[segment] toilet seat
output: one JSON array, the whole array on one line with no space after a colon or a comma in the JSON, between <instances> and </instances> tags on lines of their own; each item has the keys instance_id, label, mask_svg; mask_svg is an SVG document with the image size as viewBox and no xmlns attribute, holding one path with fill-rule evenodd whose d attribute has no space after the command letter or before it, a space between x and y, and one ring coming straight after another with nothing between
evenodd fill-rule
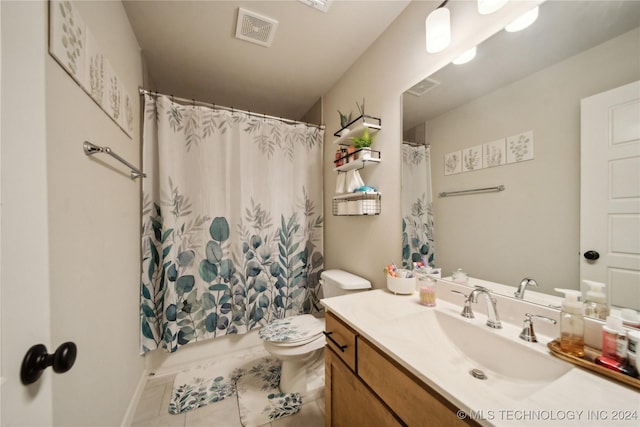
<instances>
[{"instance_id":1,"label":"toilet seat","mask_svg":"<svg viewBox=\"0 0 640 427\"><path fill-rule=\"evenodd\" d=\"M277 319L260 329L259 336L265 343L280 347L299 347L315 341L322 337L322 332L324 328L324 322L309 314L305 314L281 319Z\"/></svg>"},{"instance_id":2,"label":"toilet seat","mask_svg":"<svg viewBox=\"0 0 640 427\"><path fill-rule=\"evenodd\" d=\"M263 343L266 350L278 358L285 359L292 357L296 357L314 352L316 350L322 349L325 345L325 340L322 334L305 344L295 346L289 345L283 345L266 341Z\"/></svg>"}]
</instances>

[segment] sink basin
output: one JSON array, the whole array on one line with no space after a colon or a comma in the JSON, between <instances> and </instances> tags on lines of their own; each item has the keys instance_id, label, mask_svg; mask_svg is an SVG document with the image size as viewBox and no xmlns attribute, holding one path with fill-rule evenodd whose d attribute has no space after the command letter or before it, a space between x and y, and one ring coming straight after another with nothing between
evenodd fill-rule
<instances>
[{"instance_id":1,"label":"sink basin","mask_svg":"<svg viewBox=\"0 0 640 427\"><path fill-rule=\"evenodd\" d=\"M495 390L500 391L512 398L524 398L559 378L572 369L571 365L535 348L533 343L519 342L517 328L510 327L509 330L497 330L489 328L479 319L465 319L452 310L435 310L435 317L445 340L451 344L451 350L458 353L460 369L481 369L487 378L483 380L469 376L469 381L483 381Z\"/></svg>"}]
</instances>

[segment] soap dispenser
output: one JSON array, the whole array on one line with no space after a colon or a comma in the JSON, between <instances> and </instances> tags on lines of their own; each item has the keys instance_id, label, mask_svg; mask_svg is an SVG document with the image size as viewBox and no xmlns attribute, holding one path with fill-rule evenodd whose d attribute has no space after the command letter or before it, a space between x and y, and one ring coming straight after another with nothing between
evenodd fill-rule
<instances>
[{"instance_id":1,"label":"soap dispenser","mask_svg":"<svg viewBox=\"0 0 640 427\"><path fill-rule=\"evenodd\" d=\"M616 316L607 316L605 325L602 328L602 355L609 358L616 360L618 359L617 351L618 343L618 335L619 331L623 330L623 324L622 319Z\"/></svg>"},{"instance_id":2,"label":"soap dispenser","mask_svg":"<svg viewBox=\"0 0 640 427\"><path fill-rule=\"evenodd\" d=\"M582 280L587 289L585 303L585 316L588 316L604 320L609 316L610 310L607 304L606 294L604 292L605 285L604 283L587 280Z\"/></svg>"},{"instance_id":3,"label":"soap dispenser","mask_svg":"<svg viewBox=\"0 0 640 427\"><path fill-rule=\"evenodd\" d=\"M564 293L565 298L562 302L562 307L560 315L560 347L563 352L569 355L582 358L584 355L584 305L578 300L582 292L575 290L563 289L555 288L555 292Z\"/></svg>"}]
</instances>

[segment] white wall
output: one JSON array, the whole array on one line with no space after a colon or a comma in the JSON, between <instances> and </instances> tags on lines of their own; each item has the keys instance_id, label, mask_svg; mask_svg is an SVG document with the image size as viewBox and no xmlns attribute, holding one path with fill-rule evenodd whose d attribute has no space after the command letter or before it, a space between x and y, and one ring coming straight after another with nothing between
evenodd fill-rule
<instances>
[{"instance_id":1,"label":"white wall","mask_svg":"<svg viewBox=\"0 0 640 427\"><path fill-rule=\"evenodd\" d=\"M130 180L128 168L106 155L86 157L81 144L86 140L101 146L107 146L136 166L141 161L140 116L138 87L142 85L142 61L139 47L121 2L75 2L80 14L121 80L134 105L135 130L131 139L112 121L50 55L46 56L47 167L52 344L56 345L67 340L74 340L79 348L76 366L66 374L53 377L53 411L55 425L74 425L111 426L120 424L144 368L144 358L138 354L140 261L140 180Z\"/></svg>"},{"instance_id":2,"label":"white wall","mask_svg":"<svg viewBox=\"0 0 640 427\"><path fill-rule=\"evenodd\" d=\"M52 387L51 370L46 371L39 382L28 387L21 385L19 374L22 358L32 345L43 343L50 349L49 303L47 197L47 182L45 108L46 6L44 2L4 2L0 3L2 11L2 104L1 122L2 142L2 249L1 283L2 288L2 375L7 380L2 386L2 425L11 426L52 425Z\"/></svg>"},{"instance_id":3,"label":"white wall","mask_svg":"<svg viewBox=\"0 0 640 427\"><path fill-rule=\"evenodd\" d=\"M386 286L382 268L391 262L401 265L401 226L400 193L401 168L400 143L402 138L401 95L404 90L448 63L467 48L480 42L540 1L528 2L510 2L496 13L486 16L477 15L474 2L464 1L449 2L452 24L452 42L449 48L439 54L427 54L425 47L424 22L430 11L436 8L440 1L418 1L411 3L372 46L356 62L332 89L323 98L324 119L327 125L324 158L325 212L325 268L342 268L367 278L378 288ZM382 210L380 216L366 217L332 216L330 209L336 177L331 161L334 157L333 133L340 128L338 112L356 111L355 103L366 98L366 113L382 119L382 130L377 134L373 148L382 151L382 162L377 166L363 170L361 174L366 184L378 187L382 194Z\"/></svg>"},{"instance_id":4,"label":"white wall","mask_svg":"<svg viewBox=\"0 0 640 427\"><path fill-rule=\"evenodd\" d=\"M505 185L505 192L460 197L434 198L434 209L438 266L449 272L461 267L476 277L515 286L526 276L535 278L542 292L553 293L555 287L579 289L580 163L580 99L640 79L640 28L625 34L451 111L427 123L428 140L431 144L434 194L444 191ZM448 153L531 130L534 134L534 160L453 175L444 176L443 158Z\"/></svg>"}]
</instances>

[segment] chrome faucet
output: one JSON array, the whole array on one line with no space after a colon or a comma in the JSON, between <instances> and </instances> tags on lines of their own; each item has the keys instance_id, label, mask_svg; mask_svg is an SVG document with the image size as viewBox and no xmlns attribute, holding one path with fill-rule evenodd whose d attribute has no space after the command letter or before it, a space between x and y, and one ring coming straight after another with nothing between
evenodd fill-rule
<instances>
[{"instance_id":1,"label":"chrome faucet","mask_svg":"<svg viewBox=\"0 0 640 427\"><path fill-rule=\"evenodd\" d=\"M486 298L487 308L487 326L497 329L502 328L501 322L499 318L496 305L497 303L496 299L491 295L491 291L485 287L477 286L471 291L468 298L472 302L477 304L477 299L479 294L483 294Z\"/></svg>"},{"instance_id":2,"label":"chrome faucet","mask_svg":"<svg viewBox=\"0 0 640 427\"><path fill-rule=\"evenodd\" d=\"M528 342L538 342L534 331L533 324L533 318L537 318L542 319L548 322L555 324L557 323L555 319L550 318L546 316L525 313L525 317L523 325L523 329L519 336L522 339Z\"/></svg>"},{"instance_id":3,"label":"chrome faucet","mask_svg":"<svg viewBox=\"0 0 640 427\"><path fill-rule=\"evenodd\" d=\"M525 291L525 290L527 286L538 287L538 285L536 281L532 279L528 278L524 278L520 283L519 287L518 288L514 294L516 298L521 299L523 299Z\"/></svg>"},{"instance_id":4,"label":"chrome faucet","mask_svg":"<svg viewBox=\"0 0 640 427\"><path fill-rule=\"evenodd\" d=\"M471 308L471 303L477 303L478 294L482 294L485 295L487 302L487 326L498 329L502 327L498 314L496 304L497 303L496 299L491 296L491 291L485 287L477 286L468 295L456 290L451 290L451 292L460 294L465 297L465 301L463 310L461 316L468 318L474 318L474 314Z\"/></svg>"}]
</instances>

